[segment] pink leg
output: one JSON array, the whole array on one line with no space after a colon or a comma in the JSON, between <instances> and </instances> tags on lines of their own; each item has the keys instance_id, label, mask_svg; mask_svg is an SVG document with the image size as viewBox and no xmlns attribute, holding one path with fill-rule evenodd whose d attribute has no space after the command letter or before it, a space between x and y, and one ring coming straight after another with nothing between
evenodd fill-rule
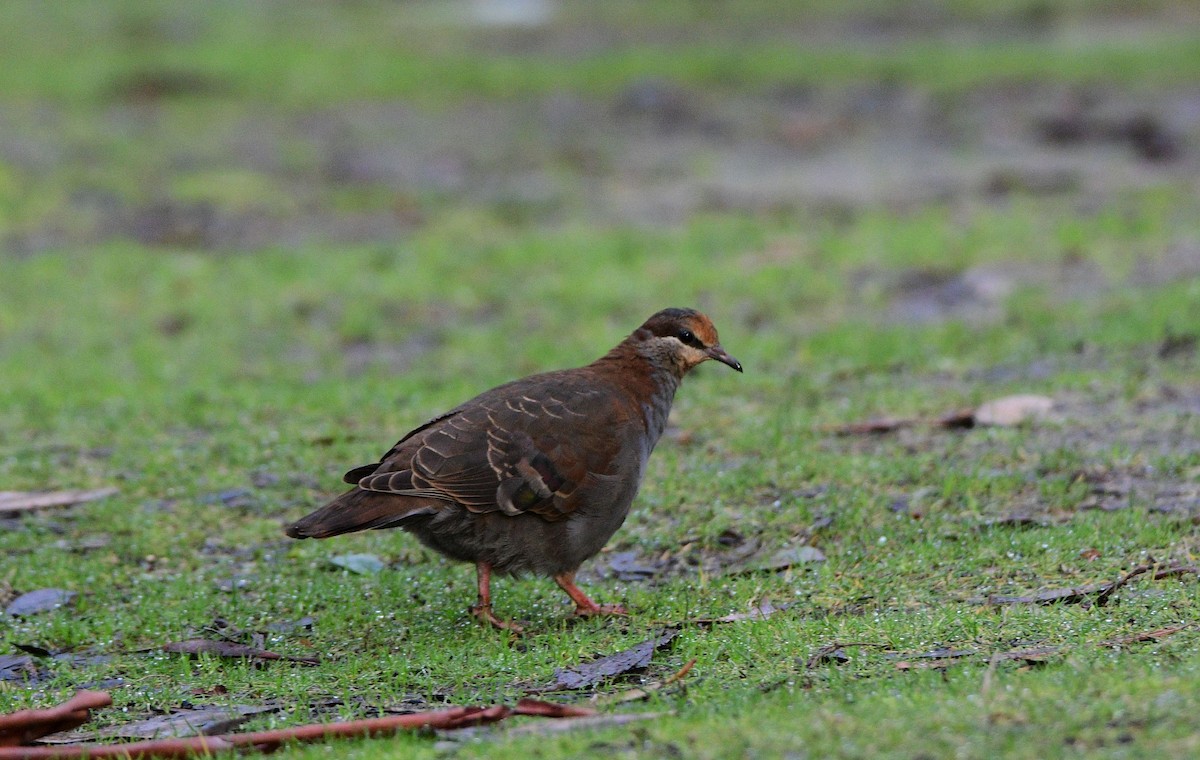
<instances>
[{"instance_id":1,"label":"pink leg","mask_svg":"<svg viewBox=\"0 0 1200 760\"><path fill-rule=\"evenodd\" d=\"M609 615L618 615L623 616L629 614L622 606L613 604L599 605L590 599L574 582L575 571L570 571L554 576L554 580L570 597L576 604L575 615L580 616Z\"/></svg>"},{"instance_id":2,"label":"pink leg","mask_svg":"<svg viewBox=\"0 0 1200 760\"><path fill-rule=\"evenodd\" d=\"M490 591L491 565L480 560L477 564L478 599L476 604L469 609L470 613L481 621L496 628L521 633L523 629L520 625L497 617L492 610Z\"/></svg>"}]
</instances>

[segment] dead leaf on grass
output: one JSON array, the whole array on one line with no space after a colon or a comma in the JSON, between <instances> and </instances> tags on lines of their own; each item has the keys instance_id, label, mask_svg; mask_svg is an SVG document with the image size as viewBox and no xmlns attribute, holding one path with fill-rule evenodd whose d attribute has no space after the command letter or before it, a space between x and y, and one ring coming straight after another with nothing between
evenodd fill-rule
<instances>
[{"instance_id":1,"label":"dead leaf on grass","mask_svg":"<svg viewBox=\"0 0 1200 760\"><path fill-rule=\"evenodd\" d=\"M280 660L309 665L319 664L319 657L296 657L283 655L273 652L227 641L196 638L167 644L163 648L165 652L184 654L194 657L204 654L217 657L250 659L257 661Z\"/></svg>"},{"instance_id":2,"label":"dead leaf on grass","mask_svg":"<svg viewBox=\"0 0 1200 760\"><path fill-rule=\"evenodd\" d=\"M231 705L227 706L204 706L180 708L169 713L118 725L104 730L83 732L76 731L43 737L40 741L47 744L72 744L103 739L123 738L128 739L160 739L205 736L227 733L257 715L279 711L280 706Z\"/></svg>"},{"instance_id":3,"label":"dead leaf on grass","mask_svg":"<svg viewBox=\"0 0 1200 760\"><path fill-rule=\"evenodd\" d=\"M1149 573L1154 580L1188 574L1197 574L1200 570L1194 566L1179 564L1161 567L1154 565L1139 565L1117 579L1107 583L1081 586L1063 589L1044 590L1032 595L1009 596L1005 595L990 595L985 598L977 598L971 601L995 605L1030 604L1048 605L1058 603L1068 604L1083 603L1093 603L1099 606L1105 606L1114 593L1134 578Z\"/></svg>"},{"instance_id":4,"label":"dead leaf on grass","mask_svg":"<svg viewBox=\"0 0 1200 760\"><path fill-rule=\"evenodd\" d=\"M72 599L76 596L76 592L53 588L45 588L28 592L19 596L9 603L5 609L6 613L11 616L24 617L56 609L70 603Z\"/></svg>"},{"instance_id":5,"label":"dead leaf on grass","mask_svg":"<svg viewBox=\"0 0 1200 760\"><path fill-rule=\"evenodd\" d=\"M0 682L7 681L32 681L41 680L41 672L35 664L33 657L26 655L0 655Z\"/></svg>"},{"instance_id":6,"label":"dead leaf on grass","mask_svg":"<svg viewBox=\"0 0 1200 760\"><path fill-rule=\"evenodd\" d=\"M1019 394L990 400L974 408L960 408L929 419L883 417L864 421L821 427L823 431L841 435L856 435L888 433L922 424L937 428L952 429L967 429L979 426L1015 426L1046 417L1053 408L1054 400L1048 397L1032 394Z\"/></svg>"},{"instance_id":7,"label":"dead leaf on grass","mask_svg":"<svg viewBox=\"0 0 1200 760\"><path fill-rule=\"evenodd\" d=\"M642 642L629 649L569 668L555 670L554 683L548 690L573 690L587 688L609 678L644 669L649 665L655 652L669 645L679 633L679 629L666 629L660 635Z\"/></svg>"},{"instance_id":8,"label":"dead leaf on grass","mask_svg":"<svg viewBox=\"0 0 1200 760\"><path fill-rule=\"evenodd\" d=\"M30 511L47 508L68 506L104 498L118 493L118 488L107 487L98 489L84 490L70 490L51 492L32 492L0 491L0 513Z\"/></svg>"},{"instance_id":9,"label":"dead leaf on grass","mask_svg":"<svg viewBox=\"0 0 1200 760\"><path fill-rule=\"evenodd\" d=\"M619 581L635 581L646 580L654 577L662 571L664 563L658 561L653 565L647 563L640 559L638 553L634 551L622 551L606 554L608 568Z\"/></svg>"},{"instance_id":10,"label":"dead leaf on grass","mask_svg":"<svg viewBox=\"0 0 1200 760\"><path fill-rule=\"evenodd\" d=\"M558 721L541 721L517 726L503 730L499 735L508 738L532 735L536 736L553 735L578 730L585 730L627 725L631 723L653 720L657 720L670 714L661 712L651 713L609 713ZM496 729L486 726L479 726L448 730L438 730L438 735L443 741L435 745L435 750L457 750L461 742L469 742L498 735Z\"/></svg>"},{"instance_id":11,"label":"dead leaf on grass","mask_svg":"<svg viewBox=\"0 0 1200 760\"><path fill-rule=\"evenodd\" d=\"M777 551L765 560L747 567L744 572L752 572L765 571L776 572L790 569L800 565L824 562L827 558L820 549L814 546L804 545L787 547Z\"/></svg>"}]
</instances>

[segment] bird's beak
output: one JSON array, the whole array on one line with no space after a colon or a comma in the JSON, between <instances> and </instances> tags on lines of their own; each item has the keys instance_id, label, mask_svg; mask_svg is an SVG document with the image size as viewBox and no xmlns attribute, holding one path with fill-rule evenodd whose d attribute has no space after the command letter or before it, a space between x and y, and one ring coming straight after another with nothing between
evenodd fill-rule
<instances>
[{"instance_id":1,"label":"bird's beak","mask_svg":"<svg viewBox=\"0 0 1200 760\"><path fill-rule=\"evenodd\" d=\"M731 356L718 344L712 346L706 350L707 355L711 358L729 366L739 372L744 372L740 362Z\"/></svg>"}]
</instances>

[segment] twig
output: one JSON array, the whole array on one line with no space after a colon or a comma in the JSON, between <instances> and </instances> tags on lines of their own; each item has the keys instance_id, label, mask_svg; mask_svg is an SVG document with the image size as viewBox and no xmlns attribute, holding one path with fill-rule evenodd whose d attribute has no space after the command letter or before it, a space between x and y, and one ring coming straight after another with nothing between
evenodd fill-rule
<instances>
[{"instance_id":1,"label":"twig","mask_svg":"<svg viewBox=\"0 0 1200 760\"><path fill-rule=\"evenodd\" d=\"M513 715L552 717L567 717L591 715L591 710L523 698L514 709L501 705L489 707L457 707L436 711L328 724L314 724L268 731L113 744L72 744L49 747L27 746L0 746L0 760L66 760L76 758L119 758L133 760L147 760L151 758L181 758L235 749L271 753L287 741L310 742L335 738L368 737L391 734L401 730L426 728L446 730L502 720ZM7 723L19 728L31 726L31 718L41 718L45 726L45 715L70 716L73 721L55 729L74 728L87 720L86 708L111 704L111 698L104 692L81 692L65 704L44 711L24 711L0 718L0 727ZM49 732L43 731L32 735L31 739Z\"/></svg>"},{"instance_id":2,"label":"twig","mask_svg":"<svg viewBox=\"0 0 1200 760\"><path fill-rule=\"evenodd\" d=\"M1072 604L1084 602L1091 595L1096 595L1094 602L1097 606L1105 606L1116 591L1123 587L1136 577L1152 572L1151 578L1156 580L1180 575L1200 573L1200 567L1179 564L1161 567L1156 564L1143 564L1135 567L1115 580L1108 583L1044 591L1031 595L1014 596L992 595L975 600L994 605L1025 604L1035 604L1048 605L1057 603Z\"/></svg>"},{"instance_id":3,"label":"twig","mask_svg":"<svg viewBox=\"0 0 1200 760\"><path fill-rule=\"evenodd\" d=\"M90 720L90 709L112 705L111 697L106 692L80 691L65 703L46 709L31 709L0 716L0 748L27 744L40 737L45 735L75 728Z\"/></svg>"}]
</instances>

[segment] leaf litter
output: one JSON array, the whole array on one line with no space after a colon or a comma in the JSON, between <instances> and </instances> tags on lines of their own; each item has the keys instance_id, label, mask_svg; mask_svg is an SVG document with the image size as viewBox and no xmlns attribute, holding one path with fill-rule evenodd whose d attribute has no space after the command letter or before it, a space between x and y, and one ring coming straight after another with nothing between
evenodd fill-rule
<instances>
[{"instance_id":1,"label":"leaf litter","mask_svg":"<svg viewBox=\"0 0 1200 760\"><path fill-rule=\"evenodd\" d=\"M650 665L653 656L656 652L669 646L679 633L678 628L666 628L658 635L642 642L628 649L568 668L562 668L555 671L553 683L540 691L578 690L588 688L611 678L643 670Z\"/></svg>"},{"instance_id":2,"label":"leaf litter","mask_svg":"<svg viewBox=\"0 0 1200 760\"><path fill-rule=\"evenodd\" d=\"M293 662L306 665L315 665L320 663L319 657L297 657L279 654L274 652L228 641L196 638L170 643L163 646L163 652L183 654L193 657L204 655L216 657L246 659L259 662L277 660Z\"/></svg>"},{"instance_id":3,"label":"leaf litter","mask_svg":"<svg viewBox=\"0 0 1200 760\"><path fill-rule=\"evenodd\" d=\"M985 597L973 598L971 602L994 605L1034 604L1041 605L1059 604L1094 604L1098 606L1106 606L1115 592L1137 577L1148 574L1154 580L1191 574L1196 576L1200 571L1198 567L1179 563L1165 566L1150 564L1139 565L1115 580L1105 583L1073 587L1062 589L1047 589L1031 595L1002 595L992 594Z\"/></svg>"},{"instance_id":4,"label":"leaf litter","mask_svg":"<svg viewBox=\"0 0 1200 760\"><path fill-rule=\"evenodd\" d=\"M1033 394L1017 394L987 401L976 407L953 410L933 418L899 417L881 417L862 421L826 426L821 429L839 435L864 435L890 433L905 428L923 425L936 428L953 429L980 427L1013 427L1049 417L1054 407L1054 400L1050 397Z\"/></svg>"},{"instance_id":5,"label":"leaf litter","mask_svg":"<svg viewBox=\"0 0 1200 760\"><path fill-rule=\"evenodd\" d=\"M24 593L17 597L6 606L5 611L8 615L15 617L25 617L53 610L67 605L77 596L76 592L54 588L44 588Z\"/></svg>"},{"instance_id":6,"label":"leaf litter","mask_svg":"<svg viewBox=\"0 0 1200 760\"><path fill-rule=\"evenodd\" d=\"M49 492L34 492L0 491L0 513L33 511L47 508L71 506L77 504L106 498L119 492L115 486L88 490L72 490Z\"/></svg>"},{"instance_id":7,"label":"leaf litter","mask_svg":"<svg viewBox=\"0 0 1200 760\"><path fill-rule=\"evenodd\" d=\"M571 718L595 715L591 709L550 703L532 699L520 699L514 708L499 704L488 707L453 707L432 711L345 722L306 725L268 731L153 739L130 743L111 744L65 743L48 749L25 746L51 734L75 728L91 719L90 709L112 705L111 697L108 693L82 691L65 703L43 710L26 710L0 716L0 759L45 757L68 758L182 757L237 749L267 753L274 751L286 742L310 742L384 735L404 730L454 729L499 721L514 716L553 718ZM219 723L212 723L211 730L219 730Z\"/></svg>"}]
</instances>

